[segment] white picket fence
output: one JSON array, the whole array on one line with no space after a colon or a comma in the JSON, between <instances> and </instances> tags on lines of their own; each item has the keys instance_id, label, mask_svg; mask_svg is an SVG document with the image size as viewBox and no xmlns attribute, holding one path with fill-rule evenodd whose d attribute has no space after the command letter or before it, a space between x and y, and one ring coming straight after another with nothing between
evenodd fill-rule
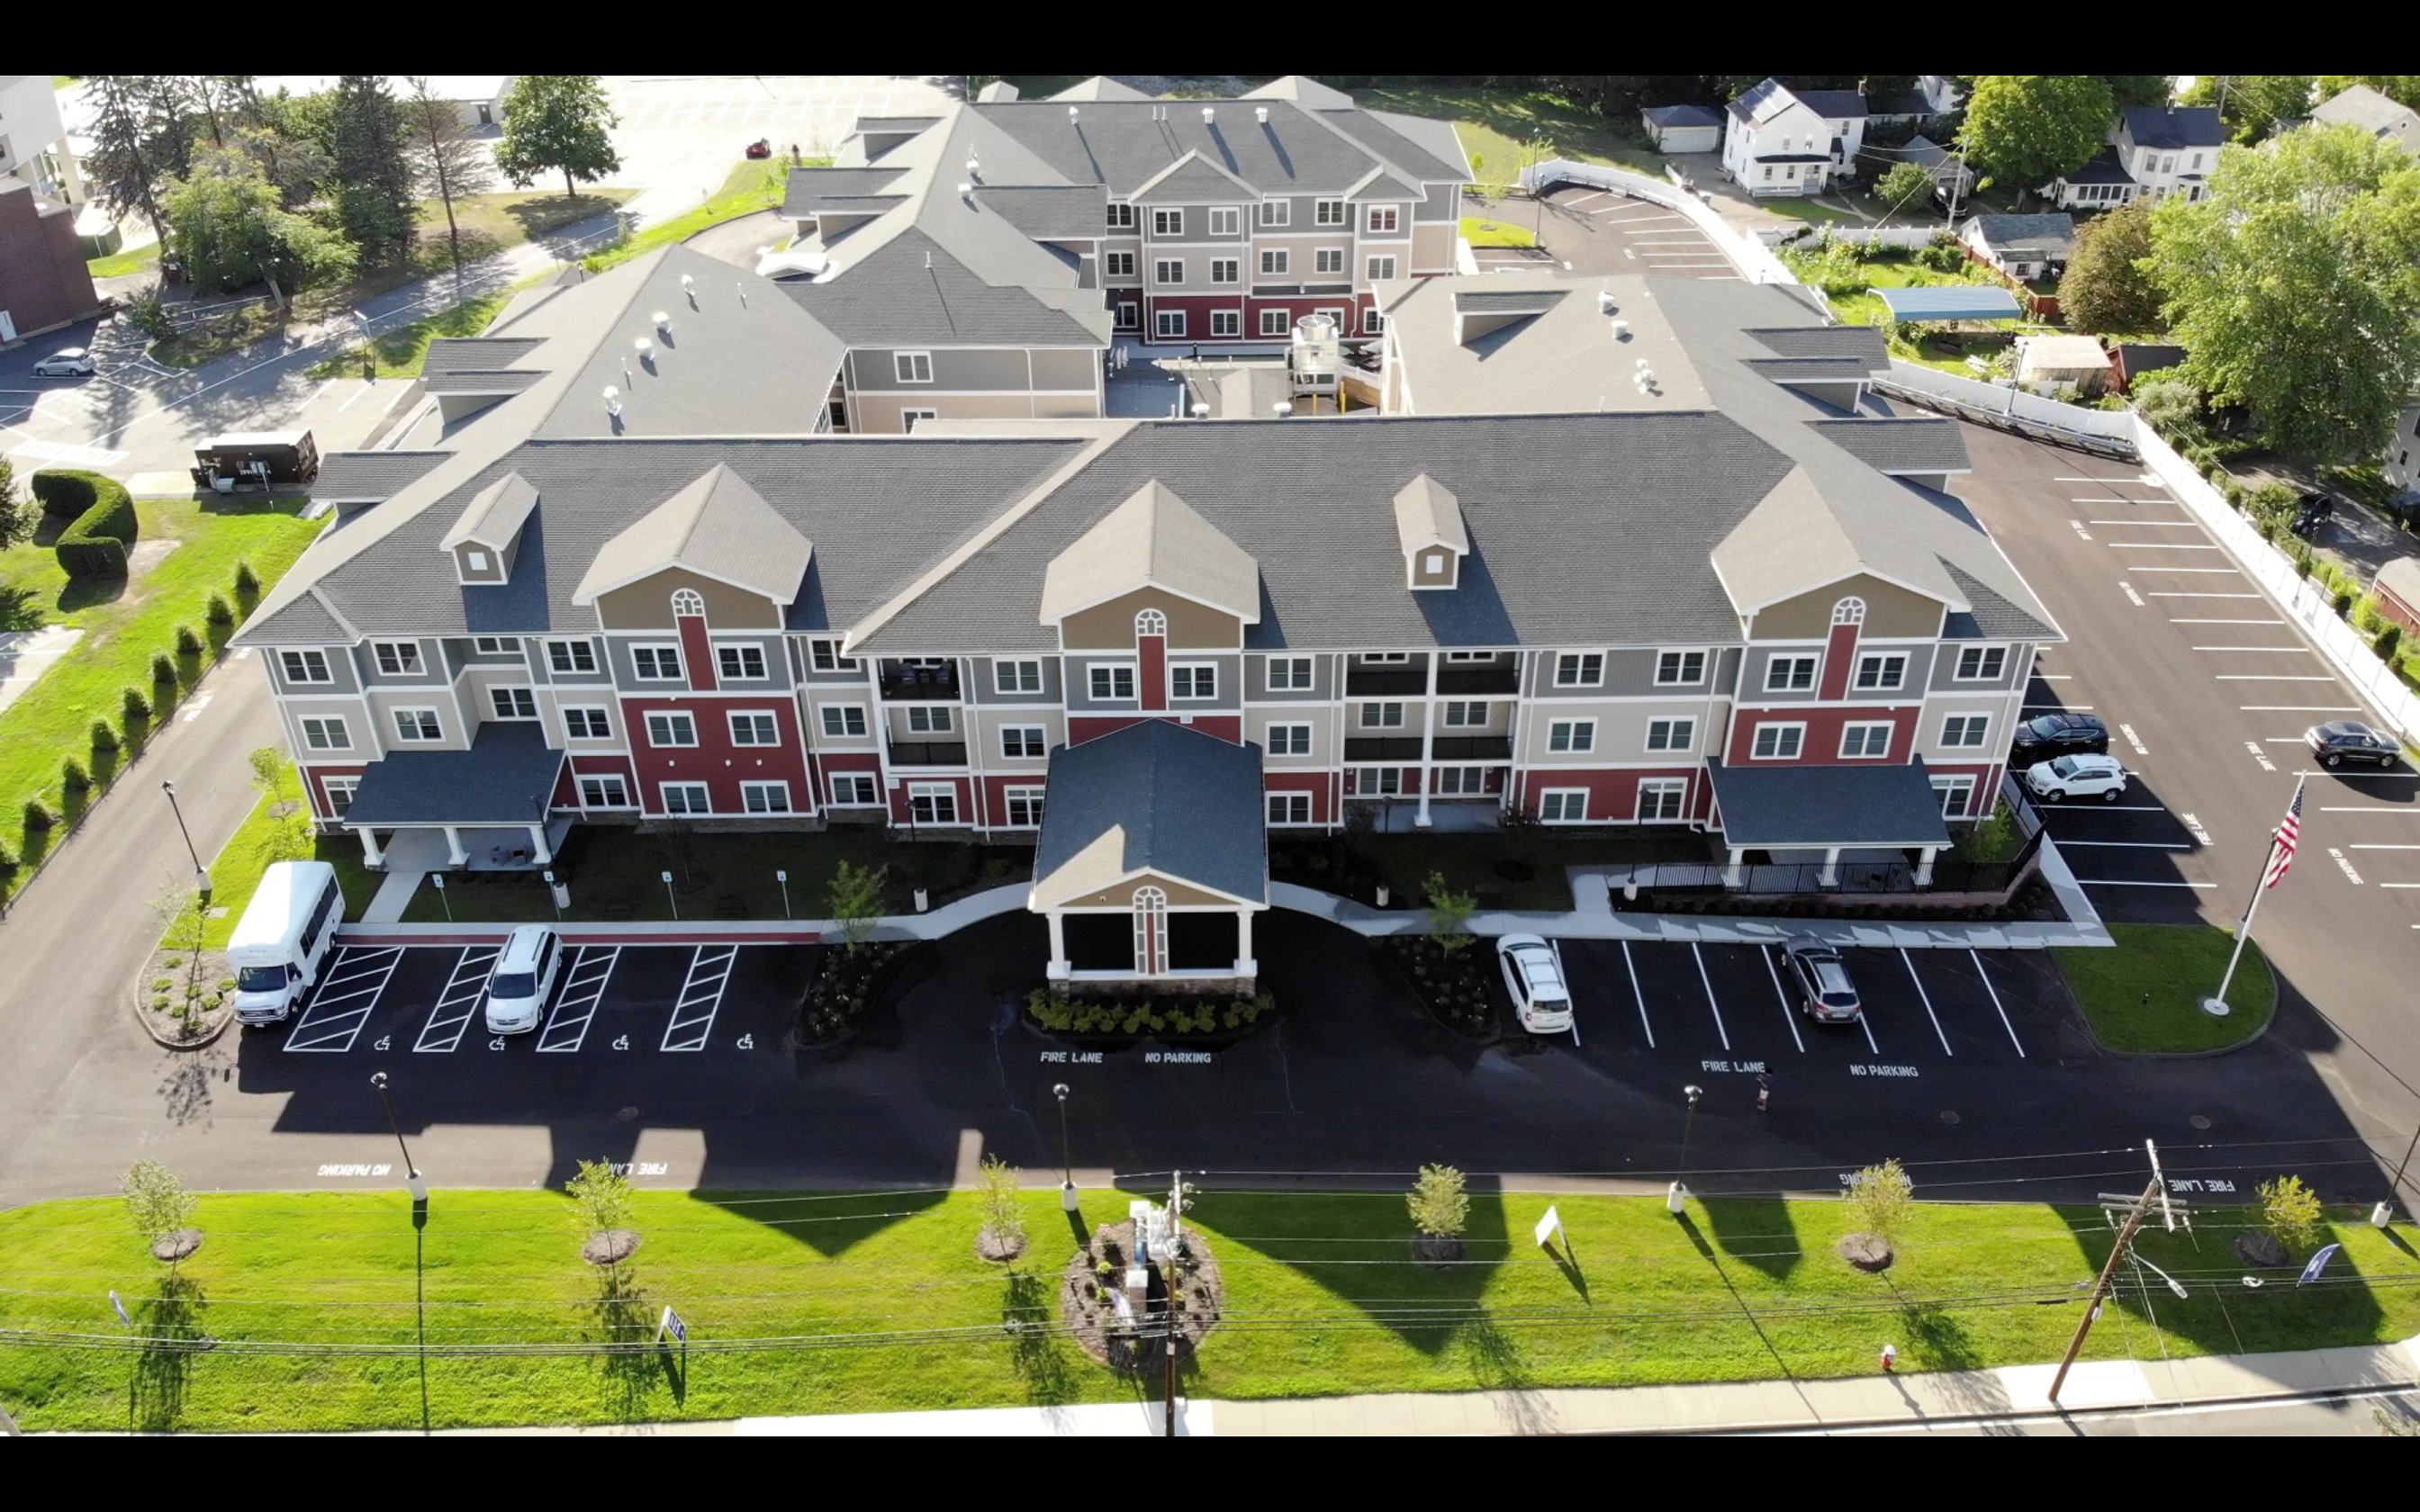
<instances>
[{"instance_id":1,"label":"white picket fence","mask_svg":"<svg viewBox=\"0 0 2420 1512\"><path fill-rule=\"evenodd\" d=\"M1939 225L1855 226L1835 224L1825 227L1809 226L1792 241L1811 242L1827 230L1834 240L1853 245L1913 251L1929 245L1935 238L1946 234L1947 228Z\"/></svg>"},{"instance_id":2,"label":"white picket fence","mask_svg":"<svg viewBox=\"0 0 2420 1512\"><path fill-rule=\"evenodd\" d=\"M1607 166L1557 159L1523 169L1520 183L1536 193L1564 183L1590 186L1676 210L1686 216L1740 270L1746 281L1762 284L1796 284L1794 276L1761 242L1731 226L1699 198L1671 183Z\"/></svg>"}]
</instances>

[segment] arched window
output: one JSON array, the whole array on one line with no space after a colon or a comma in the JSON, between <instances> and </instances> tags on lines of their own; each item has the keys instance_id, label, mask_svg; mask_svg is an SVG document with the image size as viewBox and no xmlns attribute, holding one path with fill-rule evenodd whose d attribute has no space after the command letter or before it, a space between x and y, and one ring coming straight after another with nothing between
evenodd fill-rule
<instances>
[{"instance_id":1,"label":"arched window","mask_svg":"<svg viewBox=\"0 0 2420 1512\"><path fill-rule=\"evenodd\" d=\"M1854 596L1843 598L1835 604L1832 613L1832 624L1836 626L1847 625L1862 625L1866 615L1867 607L1864 600Z\"/></svg>"},{"instance_id":2,"label":"arched window","mask_svg":"<svg viewBox=\"0 0 2420 1512\"><path fill-rule=\"evenodd\" d=\"M1158 975L1166 969L1167 950L1167 894L1157 887L1144 886L1133 893L1134 951L1137 972L1145 975Z\"/></svg>"},{"instance_id":3,"label":"arched window","mask_svg":"<svg viewBox=\"0 0 2420 1512\"><path fill-rule=\"evenodd\" d=\"M1166 615L1156 609L1146 609L1136 616L1136 632L1139 637L1151 636L1165 638L1168 632L1168 623Z\"/></svg>"},{"instance_id":4,"label":"arched window","mask_svg":"<svg viewBox=\"0 0 2420 1512\"><path fill-rule=\"evenodd\" d=\"M672 595L672 609L675 617L703 617L706 613L706 603L701 594L691 589L680 589Z\"/></svg>"}]
</instances>

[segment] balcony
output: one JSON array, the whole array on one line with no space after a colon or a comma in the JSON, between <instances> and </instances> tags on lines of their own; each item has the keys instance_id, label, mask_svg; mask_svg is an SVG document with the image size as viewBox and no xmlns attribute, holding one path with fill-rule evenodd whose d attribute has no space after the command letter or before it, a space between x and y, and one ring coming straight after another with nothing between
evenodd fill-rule
<instances>
[{"instance_id":1,"label":"balcony","mask_svg":"<svg viewBox=\"0 0 2420 1512\"><path fill-rule=\"evenodd\" d=\"M1422 759L1424 742L1419 737L1348 737L1344 743L1347 763L1372 762L1417 762Z\"/></svg>"},{"instance_id":2,"label":"balcony","mask_svg":"<svg viewBox=\"0 0 2420 1512\"><path fill-rule=\"evenodd\" d=\"M1510 761L1512 754L1510 735L1481 735L1477 736L1441 736L1435 739L1432 748L1433 759L1441 762L1468 761Z\"/></svg>"},{"instance_id":3,"label":"balcony","mask_svg":"<svg viewBox=\"0 0 2420 1512\"><path fill-rule=\"evenodd\" d=\"M880 663L878 680L881 697L887 702L958 702L960 697L955 661L938 666L919 665L887 660Z\"/></svg>"},{"instance_id":4,"label":"balcony","mask_svg":"<svg viewBox=\"0 0 2420 1512\"><path fill-rule=\"evenodd\" d=\"M961 767L967 765L968 747L964 742L914 742L892 741L889 747L890 763L895 767Z\"/></svg>"},{"instance_id":5,"label":"balcony","mask_svg":"<svg viewBox=\"0 0 2420 1512\"><path fill-rule=\"evenodd\" d=\"M1513 694L1518 692L1518 670L1513 667L1448 667L1440 670L1437 678L1437 692L1444 695Z\"/></svg>"},{"instance_id":6,"label":"balcony","mask_svg":"<svg viewBox=\"0 0 2420 1512\"><path fill-rule=\"evenodd\" d=\"M1420 696L1427 692L1427 672L1421 669L1352 667L1347 670L1346 690L1347 696Z\"/></svg>"}]
</instances>

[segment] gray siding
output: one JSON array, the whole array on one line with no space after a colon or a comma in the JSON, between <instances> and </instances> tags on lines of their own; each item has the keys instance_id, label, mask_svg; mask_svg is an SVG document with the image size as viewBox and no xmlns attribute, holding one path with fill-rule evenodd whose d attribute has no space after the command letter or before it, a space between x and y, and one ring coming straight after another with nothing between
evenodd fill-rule
<instances>
[{"instance_id":1,"label":"gray siding","mask_svg":"<svg viewBox=\"0 0 2420 1512\"><path fill-rule=\"evenodd\" d=\"M1313 686L1309 689L1272 689L1267 685L1266 656L1255 656L1247 658L1249 681L1246 696L1254 702L1326 702L1337 696L1337 659L1334 656L1305 653L1312 663Z\"/></svg>"},{"instance_id":2,"label":"gray siding","mask_svg":"<svg viewBox=\"0 0 2420 1512\"><path fill-rule=\"evenodd\" d=\"M298 650L317 650L327 667L331 679L324 683L307 683L290 682L286 678L281 648L271 648L262 653L270 665L272 687L277 692L307 695L355 694L362 690L362 682L349 648L340 645L317 648L292 648Z\"/></svg>"},{"instance_id":3,"label":"gray siding","mask_svg":"<svg viewBox=\"0 0 2420 1512\"><path fill-rule=\"evenodd\" d=\"M1040 661L1041 684L1039 691L1008 693L997 690L992 658L973 657L970 692L971 702L1005 705L1050 704L1058 702L1062 685L1062 674L1058 658L1047 656L1005 659Z\"/></svg>"},{"instance_id":4,"label":"gray siding","mask_svg":"<svg viewBox=\"0 0 2420 1512\"><path fill-rule=\"evenodd\" d=\"M737 690L785 690L793 685L783 644L784 638L773 633L761 637L737 637L719 635L712 639L717 651L716 680ZM726 646L754 646L760 650L765 665L766 676L760 679L727 679L721 673L720 649Z\"/></svg>"}]
</instances>

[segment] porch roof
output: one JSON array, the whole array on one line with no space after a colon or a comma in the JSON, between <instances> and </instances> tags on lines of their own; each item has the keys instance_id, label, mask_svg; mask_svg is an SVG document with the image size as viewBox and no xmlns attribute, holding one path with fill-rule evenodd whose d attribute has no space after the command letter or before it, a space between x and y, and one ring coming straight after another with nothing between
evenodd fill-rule
<instances>
[{"instance_id":1,"label":"porch roof","mask_svg":"<svg viewBox=\"0 0 2420 1512\"><path fill-rule=\"evenodd\" d=\"M1098 739L1053 750L1036 857L1032 904L1044 910L1146 871L1255 905L1266 904L1267 880L1261 752L1259 746L1237 745L1165 719L1149 718Z\"/></svg>"},{"instance_id":2,"label":"porch roof","mask_svg":"<svg viewBox=\"0 0 2420 1512\"><path fill-rule=\"evenodd\" d=\"M395 753L366 766L344 822L352 827L542 824L547 820L549 800L566 753L548 747L536 722L495 721L481 725L469 749Z\"/></svg>"},{"instance_id":3,"label":"porch roof","mask_svg":"<svg viewBox=\"0 0 2420 1512\"><path fill-rule=\"evenodd\" d=\"M1919 758L1903 764L1804 764L1732 766L1714 758L1707 763L1728 844L1742 849L1878 848L1946 847L1950 841L1927 766Z\"/></svg>"}]
</instances>

